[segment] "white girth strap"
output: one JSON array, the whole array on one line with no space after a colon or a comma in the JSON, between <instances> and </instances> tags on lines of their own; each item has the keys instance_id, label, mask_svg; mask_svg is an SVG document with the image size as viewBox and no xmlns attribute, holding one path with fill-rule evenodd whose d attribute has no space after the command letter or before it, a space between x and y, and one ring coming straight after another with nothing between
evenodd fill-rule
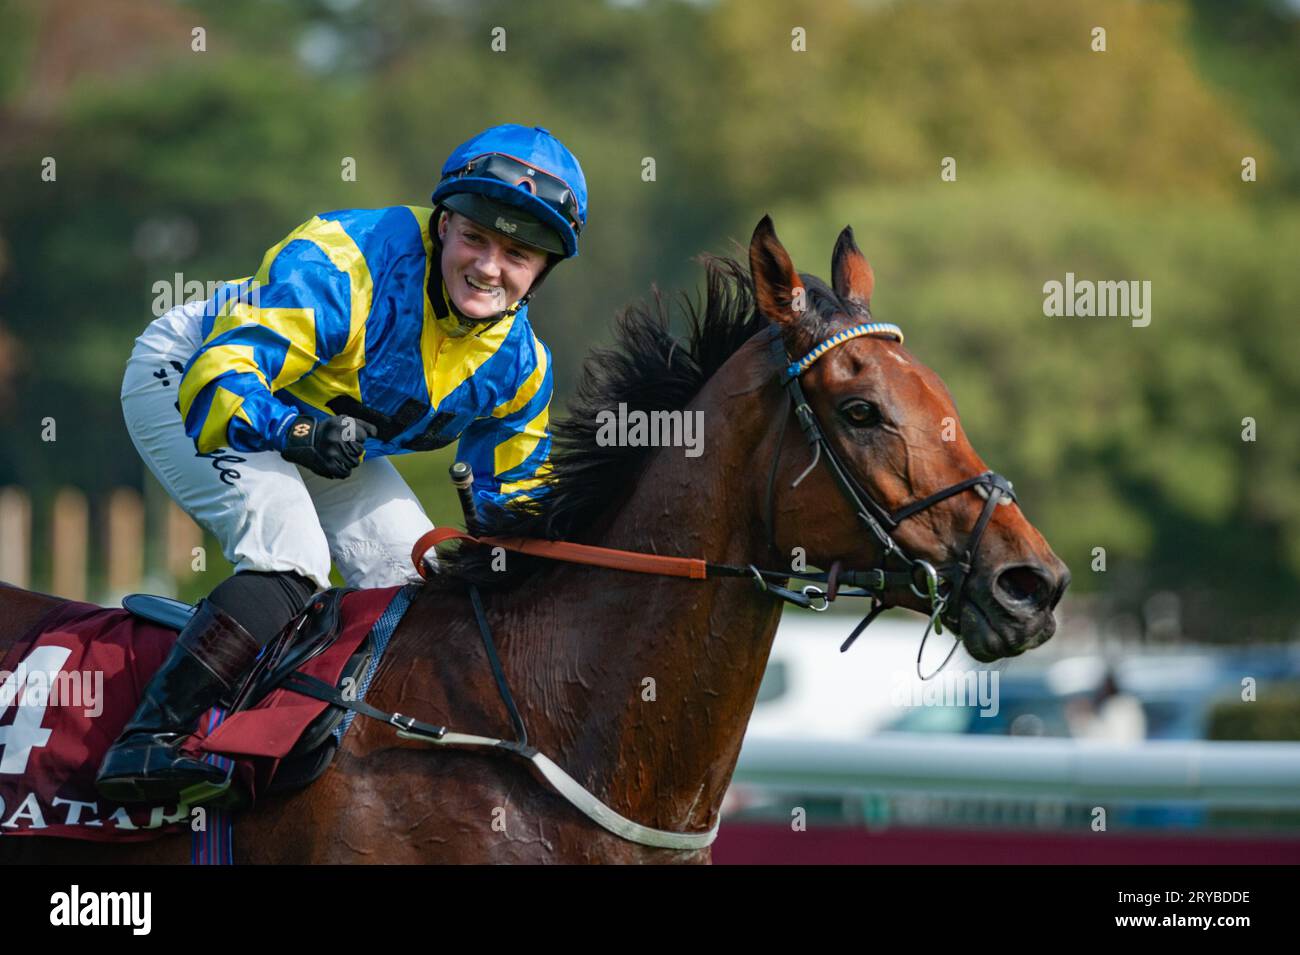
<instances>
[{"instance_id":1,"label":"white girth strap","mask_svg":"<svg viewBox=\"0 0 1300 955\"><path fill-rule=\"evenodd\" d=\"M503 750L529 760L551 787L591 820L610 832L624 839L643 845L680 851L698 850L709 847L715 841L720 825L720 819L709 831L700 833L683 833L654 829L629 820L599 800L546 755L534 749L530 755L520 753L503 740L449 731L440 738L423 733L398 729L397 736L430 744L477 749Z\"/></svg>"}]
</instances>

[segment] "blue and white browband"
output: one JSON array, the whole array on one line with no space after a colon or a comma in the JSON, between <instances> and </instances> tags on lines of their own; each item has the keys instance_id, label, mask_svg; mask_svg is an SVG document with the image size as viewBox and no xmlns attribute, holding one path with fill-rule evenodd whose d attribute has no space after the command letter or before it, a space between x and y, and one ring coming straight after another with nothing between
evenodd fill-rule
<instances>
[{"instance_id":1,"label":"blue and white browband","mask_svg":"<svg viewBox=\"0 0 1300 955\"><path fill-rule=\"evenodd\" d=\"M872 322L855 326L838 333L820 343L800 359L790 364L785 370L784 376L786 380L800 376L804 372L822 356L831 349L852 339L865 336L891 337L901 344L905 339L899 326L889 323Z\"/></svg>"}]
</instances>

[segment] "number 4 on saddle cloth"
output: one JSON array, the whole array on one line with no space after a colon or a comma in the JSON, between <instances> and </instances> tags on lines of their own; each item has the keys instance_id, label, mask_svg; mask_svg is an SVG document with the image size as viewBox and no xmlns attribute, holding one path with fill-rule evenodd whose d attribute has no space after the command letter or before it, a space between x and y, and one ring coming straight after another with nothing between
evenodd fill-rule
<instances>
[{"instance_id":1,"label":"number 4 on saddle cloth","mask_svg":"<svg viewBox=\"0 0 1300 955\"><path fill-rule=\"evenodd\" d=\"M327 769L354 714L327 702L276 686L293 671L337 687L345 699L361 701L387 643L410 602L412 587L394 587L362 590L336 589L321 594L265 648L237 697L206 713L182 749L228 770L230 788L209 804L212 794L191 794L189 805L115 804L100 798L92 783L104 755L133 713L142 690L169 653L192 607L162 598L123 601L137 610L108 609L73 601L60 604L0 659L0 837L26 834L106 841L141 841L189 827L191 805L245 808L259 795L299 788L317 779Z\"/></svg>"}]
</instances>

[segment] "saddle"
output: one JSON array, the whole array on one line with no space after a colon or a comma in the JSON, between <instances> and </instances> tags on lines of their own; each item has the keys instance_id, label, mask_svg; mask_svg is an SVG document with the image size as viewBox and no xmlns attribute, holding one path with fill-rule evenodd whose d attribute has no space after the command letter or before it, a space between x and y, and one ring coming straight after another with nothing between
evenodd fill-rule
<instances>
[{"instance_id":1,"label":"saddle","mask_svg":"<svg viewBox=\"0 0 1300 955\"><path fill-rule=\"evenodd\" d=\"M307 606L263 651L235 695L226 717L254 708L291 673L332 646L340 635L342 599L356 588L335 588L315 596ZM336 753L340 738L333 734L348 711L329 704L305 729L295 745L274 770L267 790L270 794L304 788L325 772ZM182 629L196 610L193 606L172 598L146 594L130 594L123 598L122 607L138 617L174 629ZM336 683L340 692L358 686L373 657L373 639L368 632L358 647L347 659Z\"/></svg>"}]
</instances>

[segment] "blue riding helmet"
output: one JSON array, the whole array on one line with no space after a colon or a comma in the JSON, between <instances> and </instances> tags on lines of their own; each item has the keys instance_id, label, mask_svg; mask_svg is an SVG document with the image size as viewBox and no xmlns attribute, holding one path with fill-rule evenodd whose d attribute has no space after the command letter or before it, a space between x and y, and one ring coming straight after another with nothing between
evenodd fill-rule
<instances>
[{"instance_id":1,"label":"blue riding helmet","mask_svg":"<svg viewBox=\"0 0 1300 955\"><path fill-rule=\"evenodd\" d=\"M456 148L441 168L442 178L432 195L434 205L444 205L489 227L566 258L578 256L578 236L586 223L588 194L584 174L575 156L545 128L506 124L487 129Z\"/></svg>"}]
</instances>

